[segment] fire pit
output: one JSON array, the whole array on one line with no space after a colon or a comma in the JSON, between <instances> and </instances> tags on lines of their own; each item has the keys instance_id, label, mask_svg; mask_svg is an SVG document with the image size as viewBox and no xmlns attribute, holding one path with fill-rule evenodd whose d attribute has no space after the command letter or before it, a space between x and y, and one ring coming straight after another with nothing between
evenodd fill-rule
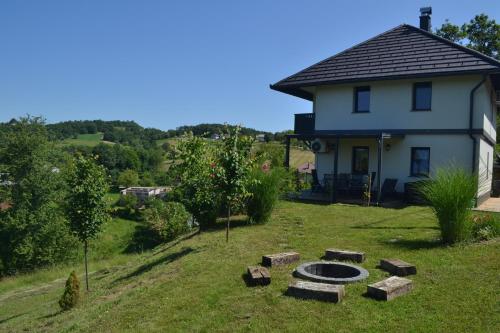
<instances>
[{"instance_id":1,"label":"fire pit","mask_svg":"<svg viewBox=\"0 0 500 333\"><path fill-rule=\"evenodd\" d=\"M311 262L300 265L294 272L297 277L313 281L334 284L345 284L357 282L366 279L369 275L368 271L361 267L349 264L337 262L331 262L320 261L316 262Z\"/></svg>"}]
</instances>

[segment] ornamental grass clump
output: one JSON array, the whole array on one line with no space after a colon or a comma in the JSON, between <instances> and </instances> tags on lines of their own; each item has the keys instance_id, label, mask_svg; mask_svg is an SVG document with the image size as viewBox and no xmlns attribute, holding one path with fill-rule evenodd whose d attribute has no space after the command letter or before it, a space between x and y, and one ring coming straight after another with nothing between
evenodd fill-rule
<instances>
[{"instance_id":1,"label":"ornamental grass clump","mask_svg":"<svg viewBox=\"0 0 500 333\"><path fill-rule=\"evenodd\" d=\"M444 169L438 169L431 181L425 182L420 186L420 190L424 197L431 205L438 220L441 232L442 241L447 244L452 244L470 239L472 230L471 213L477 190L477 178L466 171L459 168L452 167Z\"/></svg>"},{"instance_id":2,"label":"ornamental grass clump","mask_svg":"<svg viewBox=\"0 0 500 333\"><path fill-rule=\"evenodd\" d=\"M62 310L69 310L77 305L80 297L80 283L76 274L74 270L70 275L66 282L65 287L64 293L59 301L59 304Z\"/></svg>"}]
</instances>

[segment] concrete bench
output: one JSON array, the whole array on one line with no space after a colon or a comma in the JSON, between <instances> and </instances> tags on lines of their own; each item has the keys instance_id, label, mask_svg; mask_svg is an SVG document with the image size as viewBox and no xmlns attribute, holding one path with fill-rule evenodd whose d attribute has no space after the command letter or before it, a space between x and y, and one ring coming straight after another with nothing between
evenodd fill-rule
<instances>
[{"instance_id":1,"label":"concrete bench","mask_svg":"<svg viewBox=\"0 0 500 333\"><path fill-rule=\"evenodd\" d=\"M292 263L300 260L300 256L299 253L295 252L288 252L284 253L279 253L275 254L265 255L262 258L262 265L270 267L278 265L284 265Z\"/></svg>"},{"instance_id":2,"label":"concrete bench","mask_svg":"<svg viewBox=\"0 0 500 333\"><path fill-rule=\"evenodd\" d=\"M306 299L311 299L336 303L340 302L345 294L345 289L343 285L337 285L297 280L290 284L287 291L287 295L299 298Z\"/></svg>"},{"instance_id":3,"label":"concrete bench","mask_svg":"<svg viewBox=\"0 0 500 333\"><path fill-rule=\"evenodd\" d=\"M416 268L415 266L411 264L398 259L382 259L380 262L380 268L387 271L393 275L402 276L412 275L416 274Z\"/></svg>"},{"instance_id":4,"label":"concrete bench","mask_svg":"<svg viewBox=\"0 0 500 333\"><path fill-rule=\"evenodd\" d=\"M271 282L271 277L268 269L264 267L258 266L248 266L247 269L248 278L248 282L252 285L269 285Z\"/></svg>"},{"instance_id":5,"label":"concrete bench","mask_svg":"<svg viewBox=\"0 0 500 333\"><path fill-rule=\"evenodd\" d=\"M332 249L327 249L325 252L325 259L328 260L334 260L345 261L343 260L351 261L359 263L363 262L365 259L365 253L361 252L357 252L348 250Z\"/></svg>"},{"instance_id":6,"label":"concrete bench","mask_svg":"<svg viewBox=\"0 0 500 333\"><path fill-rule=\"evenodd\" d=\"M403 278L397 276L393 276L386 279L373 284L368 285L367 292L369 296L379 300L384 300L388 301L405 294L411 291L413 286L413 282L409 279Z\"/></svg>"}]
</instances>

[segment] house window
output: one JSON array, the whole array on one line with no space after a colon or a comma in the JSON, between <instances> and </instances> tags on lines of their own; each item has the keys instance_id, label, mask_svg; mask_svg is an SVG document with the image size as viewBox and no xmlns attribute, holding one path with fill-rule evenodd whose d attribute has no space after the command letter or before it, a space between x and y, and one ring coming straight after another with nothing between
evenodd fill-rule
<instances>
[{"instance_id":1,"label":"house window","mask_svg":"<svg viewBox=\"0 0 500 333\"><path fill-rule=\"evenodd\" d=\"M418 83L414 83L413 90L413 111L430 111L431 109L432 90L432 86L431 82L420 82Z\"/></svg>"},{"instance_id":2,"label":"house window","mask_svg":"<svg viewBox=\"0 0 500 333\"><path fill-rule=\"evenodd\" d=\"M429 176L430 156L430 148L426 147L411 147L411 176L419 177L424 176Z\"/></svg>"},{"instance_id":3,"label":"house window","mask_svg":"<svg viewBox=\"0 0 500 333\"><path fill-rule=\"evenodd\" d=\"M354 100L355 98L354 105L354 112L357 113L365 113L370 111L370 88L369 86L366 86L362 87L356 87L355 89Z\"/></svg>"},{"instance_id":4,"label":"house window","mask_svg":"<svg viewBox=\"0 0 500 333\"><path fill-rule=\"evenodd\" d=\"M362 175L368 174L369 156L369 148L367 147L353 147L352 166L352 173L355 174L364 174Z\"/></svg>"}]
</instances>

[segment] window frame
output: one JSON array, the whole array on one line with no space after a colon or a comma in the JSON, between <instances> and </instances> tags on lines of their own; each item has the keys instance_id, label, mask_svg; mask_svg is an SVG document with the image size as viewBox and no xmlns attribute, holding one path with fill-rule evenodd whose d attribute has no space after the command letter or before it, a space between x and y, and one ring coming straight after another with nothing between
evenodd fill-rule
<instances>
[{"instance_id":1,"label":"window frame","mask_svg":"<svg viewBox=\"0 0 500 333\"><path fill-rule=\"evenodd\" d=\"M430 173L430 161L431 157L430 152L431 151L430 147L411 147L410 162L410 176L413 177L421 177L428 178ZM414 170L413 166L414 156L414 152L417 150L427 150L428 152L428 159L427 174L420 173L416 173Z\"/></svg>"},{"instance_id":2,"label":"window frame","mask_svg":"<svg viewBox=\"0 0 500 333\"><path fill-rule=\"evenodd\" d=\"M356 86L358 87L354 87L354 98L353 113L370 113L371 99L371 87L369 86ZM363 91L368 91L369 93L369 97L368 110L359 110L358 107L358 100L359 102L358 93Z\"/></svg>"},{"instance_id":3,"label":"window frame","mask_svg":"<svg viewBox=\"0 0 500 333\"><path fill-rule=\"evenodd\" d=\"M369 164L370 157L369 146L353 146L352 149L351 169L351 174L356 175L362 175L369 174ZM367 169L367 173L362 173L354 172L355 160L356 155L355 153L357 149L365 149L367 152L367 158L368 162Z\"/></svg>"},{"instance_id":4,"label":"window frame","mask_svg":"<svg viewBox=\"0 0 500 333\"><path fill-rule=\"evenodd\" d=\"M412 96L412 111L420 112L431 111L432 111L432 83L431 81L428 81L424 82L415 82L413 83ZM430 89L430 99L429 103L430 107L426 108L420 109L416 107L417 101L416 95L417 89L420 87L429 87Z\"/></svg>"}]
</instances>

